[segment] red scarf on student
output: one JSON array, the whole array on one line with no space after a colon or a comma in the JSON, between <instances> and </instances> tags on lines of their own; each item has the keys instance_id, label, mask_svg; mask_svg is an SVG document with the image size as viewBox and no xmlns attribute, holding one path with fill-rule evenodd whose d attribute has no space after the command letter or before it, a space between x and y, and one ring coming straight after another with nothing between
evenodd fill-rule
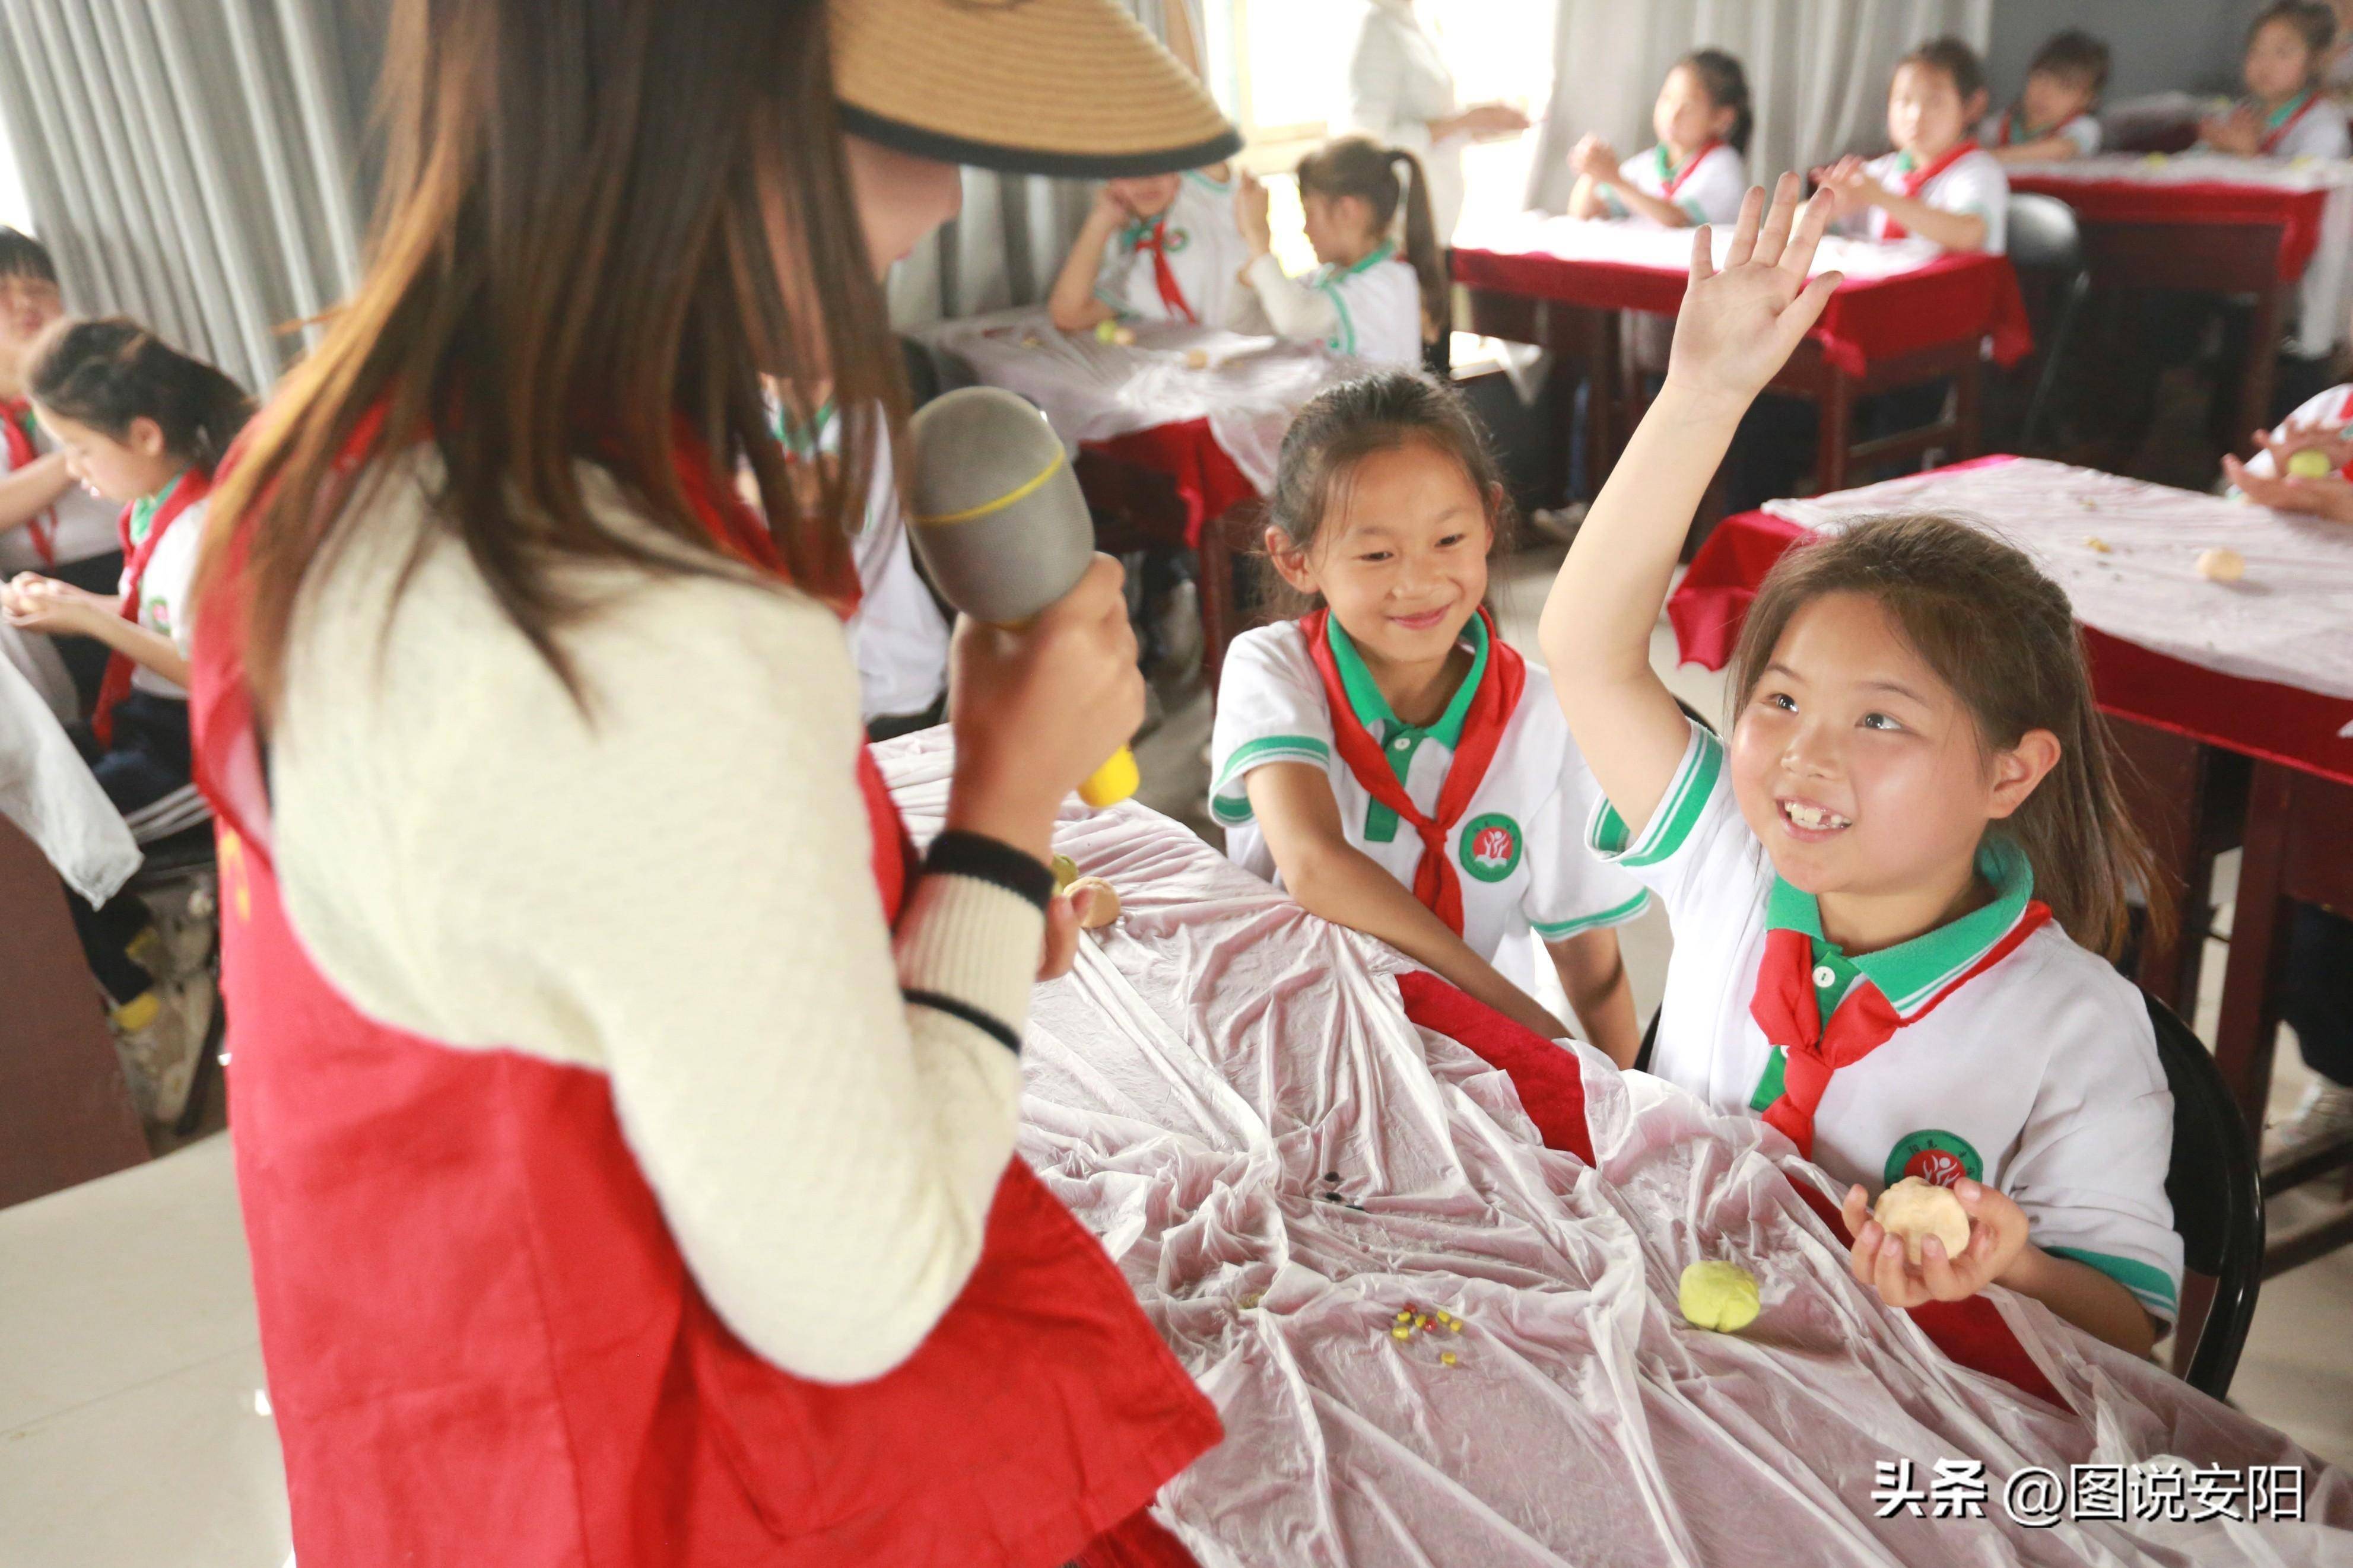
<instances>
[{"instance_id":1,"label":"red scarf on student","mask_svg":"<svg viewBox=\"0 0 2353 1568\"><path fill-rule=\"evenodd\" d=\"M1968 154L1978 151L1978 143L1969 137L1949 149L1932 163L1898 175L1897 182L1900 194L1908 198L1915 198L1926 185ZM1882 238L1890 241L1898 240L1907 237L1909 231L1891 215L1886 215Z\"/></svg>"},{"instance_id":2,"label":"red scarf on student","mask_svg":"<svg viewBox=\"0 0 2353 1568\"><path fill-rule=\"evenodd\" d=\"M139 623L141 584L153 554L177 519L208 494L213 481L210 473L195 465L184 471L153 517L144 539L133 543L132 523L139 503L127 505L118 520L118 532L126 559L121 586L120 615L134 626ZM131 690L134 664L126 655L116 651L108 659L91 722L92 732L102 747L112 743L112 710Z\"/></svg>"},{"instance_id":3,"label":"red scarf on student","mask_svg":"<svg viewBox=\"0 0 2353 1568\"><path fill-rule=\"evenodd\" d=\"M17 472L37 459L40 455L32 435L33 415L29 397L20 396L0 401L0 439L4 439L8 470ZM46 509L25 525L43 566L56 564L55 540L57 522L54 508Z\"/></svg>"},{"instance_id":4,"label":"red scarf on student","mask_svg":"<svg viewBox=\"0 0 2353 1568\"><path fill-rule=\"evenodd\" d=\"M1358 721L1343 682L1327 636L1328 609L1319 608L1301 621L1301 629L1323 682L1339 753L1362 788L1415 829L1423 846L1412 889L1416 897L1460 936L1465 928L1461 884L1445 840L1476 794L1520 699L1525 683L1525 661L1502 638L1483 607L1479 613L1487 628L1488 654L1483 676L1470 705L1434 817L1421 813L1390 766L1382 745Z\"/></svg>"},{"instance_id":5,"label":"red scarf on student","mask_svg":"<svg viewBox=\"0 0 2353 1568\"><path fill-rule=\"evenodd\" d=\"M1700 164L1715 150L1724 143L1718 139L1710 139L1678 170L1672 171L1671 177L1663 166L1665 152L1664 144L1661 143L1662 174L1664 198L1672 201Z\"/></svg>"},{"instance_id":6,"label":"red scarf on student","mask_svg":"<svg viewBox=\"0 0 2353 1568\"><path fill-rule=\"evenodd\" d=\"M2259 152L2263 154L2272 153L2299 121L2316 106L2321 95L2316 90L2309 90L2296 109L2277 125L2266 131L2259 144Z\"/></svg>"},{"instance_id":7,"label":"red scarf on student","mask_svg":"<svg viewBox=\"0 0 2353 1568\"><path fill-rule=\"evenodd\" d=\"M2030 900L2018 921L1984 956L1906 1019L1902 1017L1875 984L1858 979L1823 1025L1812 976L1811 938L1801 930L1770 929L1752 998L1751 1014L1770 1044L1781 1047L1785 1056L1782 1094L1763 1113L1765 1120L1789 1137L1802 1156L1812 1158L1815 1114L1835 1071L1859 1061L1885 1042L1901 1025L1919 1020L1972 979L1997 964L2051 917L2043 902Z\"/></svg>"},{"instance_id":8,"label":"red scarf on student","mask_svg":"<svg viewBox=\"0 0 2353 1568\"><path fill-rule=\"evenodd\" d=\"M1155 284L1163 303L1174 315L1188 322L1198 322L1198 316L1187 300L1168 258L1166 233L1166 218L1165 215L1148 221L1138 220L1134 244L1136 249L1150 252L1153 263Z\"/></svg>"}]
</instances>

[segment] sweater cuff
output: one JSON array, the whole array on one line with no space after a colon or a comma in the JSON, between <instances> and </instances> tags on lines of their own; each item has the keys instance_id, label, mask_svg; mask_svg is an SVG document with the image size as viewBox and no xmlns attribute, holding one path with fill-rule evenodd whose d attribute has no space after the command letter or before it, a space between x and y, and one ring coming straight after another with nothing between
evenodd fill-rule
<instances>
[{"instance_id":1,"label":"sweater cuff","mask_svg":"<svg viewBox=\"0 0 2353 1568\"><path fill-rule=\"evenodd\" d=\"M991 839L956 833L936 840L900 925L896 948L901 989L907 1002L959 1018L1018 1051L1039 960L1045 929L1044 907L1052 893L1052 873L1031 858Z\"/></svg>"},{"instance_id":2,"label":"sweater cuff","mask_svg":"<svg viewBox=\"0 0 2353 1568\"><path fill-rule=\"evenodd\" d=\"M1053 872L1032 856L987 836L950 829L938 835L924 860L923 876L963 876L993 885L1021 897L1042 913L1054 891Z\"/></svg>"}]
</instances>

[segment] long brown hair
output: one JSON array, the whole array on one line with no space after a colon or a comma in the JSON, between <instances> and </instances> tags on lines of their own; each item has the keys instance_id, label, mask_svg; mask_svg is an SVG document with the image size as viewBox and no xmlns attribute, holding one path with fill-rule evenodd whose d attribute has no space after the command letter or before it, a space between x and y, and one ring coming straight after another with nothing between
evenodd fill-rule
<instances>
[{"instance_id":1,"label":"long brown hair","mask_svg":"<svg viewBox=\"0 0 2353 1568\"><path fill-rule=\"evenodd\" d=\"M839 599L855 590L847 525L865 488L874 421L892 416L903 399L840 148L823 0L397 0L381 104L389 144L364 279L260 417L216 506L206 574L219 571L231 534L244 540L248 680L265 714L280 694L289 625L304 575L365 510L346 505L337 463L372 408L385 410L379 453L430 438L446 468L436 522L462 545L506 614L570 685L557 632L575 612L554 569L567 559L619 559L655 573L721 569L680 471L682 458L716 496L747 460L790 575L811 593ZM799 507L762 410L761 372L806 387L830 377L845 422L842 469L815 508ZM604 468L653 528L687 547L664 549L619 535L594 518L583 490L582 463ZM789 307L780 262L824 308Z\"/></svg>"},{"instance_id":2,"label":"long brown hair","mask_svg":"<svg viewBox=\"0 0 2353 1568\"><path fill-rule=\"evenodd\" d=\"M1801 608L1825 595L1852 592L1882 605L1911 646L1969 710L1983 751L2009 750L2030 730L2049 730L2061 744L2061 760L2010 817L1989 826L2025 851L2039 897L2076 942L2115 958L2129 934L2129 898L2138 892L2159 940L2171 930L2171 889L2158 877L2154 858L2123 803L2112 741L2094 706L2088 667L2068 598L2022 552L1980 529L1937 514L1872 518L1788 552L1769 572L1748 612L1733 661L1731 713L1744 712L1789 622Z\"/></svg>"},{"instance_id":3,"label":"long brown hair","mask_svg":"<svg viewBox=\"0 0 2353 1568\"><path fill-rule=\"evenodd\" d=\"M133 320L115 317L60 321L41 338L27 384L28 395L42 407L117 440L127 439L132 424L143 416L156 424L171 458L211 473L255 411L252 399L236 381L209 363L179 352Z\"/></svg>"},{"instance_id":4,"label":"long brown hair","mask_svg":"<svg viewBox=\"0 0 2353 1568\"><path fill-rule=\"evenodd\" d=\"M1335 137L1303 158L1296 170L1301 195L1317 195L1332 199L1354 195L1368 205L1376 231L1387 236L1402 204L1405 211L1404 252L1419 282L1426 339L1450 321L1449 280L1437 238L1422 163L1410 151L1385 146L1361 134Z\"/></svg>"}]
</instances>

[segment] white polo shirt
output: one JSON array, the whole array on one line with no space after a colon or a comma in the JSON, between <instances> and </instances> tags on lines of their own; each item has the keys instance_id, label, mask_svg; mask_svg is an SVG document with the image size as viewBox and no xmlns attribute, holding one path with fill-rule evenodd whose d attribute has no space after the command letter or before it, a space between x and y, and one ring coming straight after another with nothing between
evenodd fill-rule
<instances>
[{"instance_id":1,"label":"white polo shirt","mask_svg":"<svg viewBox=\"0 0 2353 1568\"><path fill-rule=\"evenodd\" d=\"M1744 157L1726 142L1713 142L1685 164L1677 167L1663 143L1622 161L1620 177L1636 189L1653 197L1674 202L1694 223L1723 224L1736 222L1749 183ZM1599 193L1611 216L1629 217L1631 209L1611 189Z\"/></svg>"},{"instance_id":2,"label":"white polo shirt","mask_svg":"<svg viewBox=\"0 0 2353 1568\"><path fill-rule=\"evenodd\" d=\"M115 552L121 547L117 529L121 506L97 497L79 483L70 484L39 520L0 533L0 579L26 571L38 572ZM55 444L28 412L22 419L38 454L47 455L56 449ZM0 470L13 471L5 445L0 445ZM50 549L45 557L34 530L44 529Z\"/></svg>"},{"instance_id":3,"label":"white polo shirt","mask_svg":"<svg viewBox=\"0 0 2353 1568\"><path fill-rule=\"evenodd\" d=\"M2272 432L2275 439L2286 439L2292 427L2305 426L2341 439L2353 438L2353 383L2338 384L2300 405ZM2243 465L2250 473L2267 478L2275 477L2275 465L2269 449L2259 451ZM2337 471L2341 477L2353 477L2353 463ZM2235 497L2241 493L2234 486L2230 493Z\"/></svg>"},{"instance_id":4,"label":"white polo shirt","mask_svg":"<svg viewBox=\"0 0 2353 1568\"><path fill-rule=\"evenodd\" d=\"M861 588L860 604L845 626L860 683L860 716L864 721L923 713L944 689L951 628L917 571L900 504L887 431L878 426L864 520L851 543ZM840 424L830 400L818 409L813 431L786 419L779 405L770 400L771 420L790 460L802 463L818 456L839 458Z\"/></svg>"},{"instance_id":5,"label":"white polo shirt","mask_svg":"<svg viewBox=\"0 0 2353 1568\"><path fill-rule=\"evenodd\" d=\"M1822 937L1816 900L1779 879L1734 799L1722 742L1697 724L1676 775L1642 834L1632 839L1606 801L1594 810L1588 843L1655 890L1667 906L1674 939L1651 1071L1725 1109L1764 1110L1781 1093L1782 1058L1749 1012L1769 929L1803 930L1813 941L1817 997L1831 1011L1857 986L1875 986L1905 1021L1883 1044L1832 1077L1814 1117L1813 1160L1835 1179L1877 1192L1909 1173L1947 1184L1964 1176L1995 1186L2025 1210L2034 1244L2108 1273L2162 1321L2174 1317L2183 1255L2164 1187L2171 1150L2172 1104L2144 1001L2132 984L2047 921L1981 973L1955 984L2017 928L2031 893L2031 868L2006 841L1990 841L1978 868L1998 889L1994 902L1903 944L1850 959Z\"/></svg>"},{"instance_id":6,"label":"white polo shirt","mask_svg":"<svg viewBox=\"0 0 2353 1568\"><path fill-rule=\"evenodd\" d=\"M1385 242L1352 266L1321 265L1304 279L1306 286L1328 299L1337 314L1337 325L1324 341L1330 350L1380 363L1420 364L1422 358L1422 307L1419 279L1411 265L1398 254L1394 242Z\"/></svg>"},{"instance_id":7,"label":"white polo shirt","mask_svg":"<svg viewBox=\"0 0 2353 1568\"><path fill-rule=\"evenodd\" d=\"M2088 110L2080 112L2057 126L2042 131L2032 131L2026 122L2022 107L2015 106L2005 113L1988 116L1978 130L1978 141L1986 147L2007 147L2034 142L2051 136L2063 136L2074 144L2079 156L2089 156L2098 153L2102 141L2102 132L2098 118Z\"/></svg>"},{"instance_id":8,"label":"white polo shirt","mask_svg":"<svg viewBox=\"0 0 2353 1568\"><path fill-rule=\"evenodd\" d=\"M2300 95L2266 117L2264 133L2270 144L2261 148L2261 155L2284 159L2304 157L2334 160L2353 156L2353 136L2349 136L2346 110L2328 94Z\"/></svg>"},{"instance_id":9,"label":"white polo shirt","mask_svg":"<svg viewBox=\"0 0 2353 1568\"><path fill-rule=\"evenodd\" d=\"M1446 839L1462 896L1465 942L1524 989L1533 982L1536 959L1529 934L1548 942L1628 921L1640 913L1649 896L1633 878L1595 858L1580 842L1580 826L1600 798L1597 785L1569 735L1545 671L1529 665L1523 690L1480 785ZM1223 671L1213 732L1211 812L1226 829L1229 856L1279 886L1282 879L1253 816L1244 784L1250 772L1272 762L1302 762L1325 769L1349 842L1410 889L1423 852L1418 831L1372 797L1334 747L1334 716L1300 623L1288 622L1246 632L1230 646ZM1475 616L1464 628L1474 665L1443 714L1426 729L1407 725L1394 714L1336 618L1326 620L1327 637L1356 718L1381 746L1416 807L1433 816L1489 655L1486 623Z\"/></svg>"},{"instance_id":10,"label":"white polo shirt","mask_svg":"<svg viewBox=\"0 0 2353 1568\"><path fill-rule=\"evenodd\" d=\"M1925 183L1915 195L1936 210L1977 216L1988 224L1984 251L1998 254L2005 251L2007 206L2010 192L2007 174L2000 161L1980 147L1965 154ZM1898 152L1871 161L1865 168L1872 178L1889 191L1902 194L1905 176L1916 166L1910 153ZM1874 206L1841 225L1846 231L1874 240L1886 240L1890 216L1885 208Z\"/></svg>"},{"instance_id":11,"label":"white polo shirt","mask_svg":"<svg viewBox=\"0 0 2353 1568\"><path fill-rule=\"evenodd\" d=\"M1226 321L1240 272L1251 258L1234 216L1235 185L1197 170L1184 172L1170 206L1157 218L1134 221L1109 240L1097 279L1096 296L1125 319L1184 321L1184 313L1164 300L1148 240L1155 225L1160 226L1163 248L1177 288L1198 323L1214 326Z\"/></svg>"},{"instance_id":12,"label":"white polo shirt","mask_svg":"<svg viewBox=\"0 0 2353 1568\"><path fill-rule=\"evenodd\" d=\"M208 501L200 500L176 517L147 562L139 584L138 624L170 639L185 653L187 647L189 598L200 554ZM133 660L131 683L135 691L185 701L186 689ZM154 516L180 481L142 502L133 510L131 528L134 548L143 542ZM127 586L128 560L123 576Z\"/></svg>"}]
</instances>

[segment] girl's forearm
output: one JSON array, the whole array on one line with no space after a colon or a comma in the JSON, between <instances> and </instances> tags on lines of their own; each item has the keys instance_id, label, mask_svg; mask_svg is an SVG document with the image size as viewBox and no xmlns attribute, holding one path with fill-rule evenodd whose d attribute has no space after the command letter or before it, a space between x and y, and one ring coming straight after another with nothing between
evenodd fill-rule
<instances>
[{"instance_id":1,"label":"girl's forearm","mask_svg":"<svg viewBox=\"0 0 2353 1568\"><path fill-rule=\"evenodd\" d=\"M1063 331L1084 331L1114 315L1113 310L1094 294L1105 247L1113 231L1092 216L1081 232L1058 275L1048 302L1052 324Z\"/></svg>"},{"instance_id":2,"label":"girl's forearm","mask_svg":"<svg viewBox=\"0 0 2353 1568\"><path fill-rule=\"evenodd\" d=\"M2079 155L2081 149L2074 140L2061 134L2051 134L2025 142L1990 150L1998 161L2009 164L2071 159Z\"/></svg>"},{"instance_id":3,"label":"girl's forearm","mask_svg":"<svg viewBox=\"0 0 2353 1568\"><path fill-rule=\"evenodd\" d=\"M189 684L190 664L173 639L121 617L118 612L93 615L83 629L93 637L161 678L185 689ZM119 601L101 601L100 609L108 603L119 605Z\"/></svg>"},{"instance_id":4,"label":"girl's forearm","mask_svg":"<svg viewBox=\"0 0 2353 1568\"><path fill-rule=\"evenodd\" d=\"M1640 1033L1630 985L1615 931L1605 930L1583 933L1546 945L1584 1039L1610 1057L1622 1068L1630 1068L1640 1048Z\"/></svg>"},{"instance_id":5,"label":"girl's forearm","mask_svg":"<svg viewBox=\"0 0 2353 1568\"><path fill-rule=\"evenodd\" d=\"M2088 1265L2054 1256L2029 1242L1997 1282L2039 1300L2057 1315L2103 1341L2138 1356L2150 1354L2156 1339L2154 1323L2137 1300L2117 1281Z\"/></svg>"},{"instance_id":6,"label":"girl's forearm","mask_svg":"<svg viewBox=\"0 0 2353 1568\"><path fill-rule=\"evenodd\" d=\"M1975 214L1948 212L1915 198L1890 192L1878 205L1908 231L1953 251L1975 251L1983 248L1988 234L1987 221Z\"/></svg>"},{"instance_id":7,"label":"girl's forearm","mask_svg":"<svg viewBox=\"0 0 2353 1568\"><path fill-rule=\"evenodd\" d=\"M1635 214L1667 227L1689 227L1693 221L1689 214L1672 201L1648 194L1620 181L1613 184L1612 187L1620 200Z\"/></svg>"},{"instance_id":8,"label":"girl's forearm","mask_svg":"<svg viewBox=\"0 0 2353 1568\"><path fill-rule=\"evenodd\" d=\"M1599 217L1606 214L1606 205L1601 197L1599 183L1590 174L1579 174L1574 184L1569 197L1567 210L1569 216L1582 219Z\"/></svg>"}]
</instances>

